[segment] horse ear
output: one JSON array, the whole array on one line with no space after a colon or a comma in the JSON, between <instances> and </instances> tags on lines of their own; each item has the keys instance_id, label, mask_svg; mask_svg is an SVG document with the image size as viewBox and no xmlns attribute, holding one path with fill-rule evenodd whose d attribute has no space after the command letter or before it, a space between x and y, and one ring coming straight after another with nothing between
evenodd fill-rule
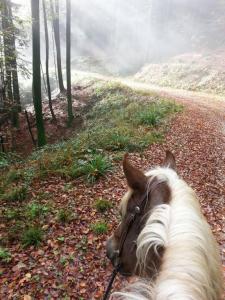
<instances>
[{"instance_id":1,"label":"horse ear","mask_svg":"<svg viewBox=\"0 0 225 300\"><path fill-rule=\"evenodd\" d=\"M127 180L128 184L128 186L134 190L145 191L146 189L147 182L147 178L144 174L143 172L132 166L128 160L128 154L125 154L123 162L123 170Z\"/></svg>"},{"instance_id":2,"label":"horse ear","mask_svg":"<svg viewBox=\"0 0 225 300\"><path fill-rule=\"evenodd\" d=\"M176 164L174 155L169 151L167 149L166 153L166 157L164 162L164 166L165 166L174 170L176 170Z\"/></svg>"}]
</instances>

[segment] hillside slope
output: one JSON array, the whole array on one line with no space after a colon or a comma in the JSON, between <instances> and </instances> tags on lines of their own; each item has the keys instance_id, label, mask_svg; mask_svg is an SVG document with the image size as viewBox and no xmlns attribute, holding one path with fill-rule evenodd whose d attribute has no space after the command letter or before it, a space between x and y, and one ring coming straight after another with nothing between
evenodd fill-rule
<instances>
[{"instance_id":1,"label":"hillside slope","mask_svg":"<svg viewBox=\"0 0 225 300\"><path fill-rule=\"evenodd\" d=\"M189 53L172 58L166 62L157 64L149 64L144 67L134 76L135 80L162 86L178 88L195 91L202 91L210 93L225 95L225 49L221 49L210 53Z\"/></svg>"}]
</instances>

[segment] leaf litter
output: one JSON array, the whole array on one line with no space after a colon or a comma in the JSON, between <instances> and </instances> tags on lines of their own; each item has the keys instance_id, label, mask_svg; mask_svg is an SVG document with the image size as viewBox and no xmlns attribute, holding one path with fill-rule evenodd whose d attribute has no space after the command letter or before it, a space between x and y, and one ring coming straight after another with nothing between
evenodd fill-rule
<instances>
[{"instance_id":1,"label":"leaf litter","mask_svg":"<svg viewBox=\"0 0 225 300\"><path fill-rule=\"evenodd\" d=\"M105 178L101 178L95 185L87 185L81 180L70 181L60 178L49 178L43 181L36 180L32 187L33 197L40 193L50 192L54 205L54 209L69 209L73 216L68 222L60 223L53 214L49 214L48 218L45 222L45 239L39 248L31 247L24 249L15 241L10 248L12 259L9 263L0 265L0 299L75 299L80 300L101 299L113 268L106 257L105 249L107 237L111 234L118 224L118 205L126 189L126 181L123 174L121 164L117 163L113 173L109 173ZM222 256L225 257L224 199L225 195L225 139L220 124L225 118L223 113L219 113L215 103L215 110L202 106L190 101L178 98L186 107L184 111L172 120L164 142L152 145L141 154L131 154L131 159L134 165L145 170L161 163L166 149L170 149L175 154L179 173L194 189L199 197L203 211L220 246ZM104 219L108 226L108 232L101 235L94 234L91 228L91 224ZM113 204L105 213L98 212L94 206L96 199L108 199ZM114 290L119 289L131 280L118 276L114 286ZM65 184L69 185L70 189L65 189ZM223 259L223 268L225 272L225 263Z\"/></svg>"}]
</instances>

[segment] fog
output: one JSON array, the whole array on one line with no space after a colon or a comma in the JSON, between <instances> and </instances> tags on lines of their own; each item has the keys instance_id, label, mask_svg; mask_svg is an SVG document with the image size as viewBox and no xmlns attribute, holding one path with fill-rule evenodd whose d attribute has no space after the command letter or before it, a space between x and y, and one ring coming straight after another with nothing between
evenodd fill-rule
<instances>
[{"instance_id":1,"label":"fog","mask_svg":"<svg viewBox=\"0 0 225 300\"><path fill-rule=\"evenodd\" d=\"M122 0L72 0L72 69L77 69L88 71L96 71L101 73L127 75L135 73L144 65L148 63L160 63L175 55L195 51L208 51L224 44L225 36L223 30L224 26L223 17L225 11L223 1L219 0ZM62 60L63 66L65 69L65 23L66 19L65 6L65 1L60 0L60 13ZM21 5L17 13L23 18L30 19L30 1L22 0L13 0L13 2ZM44 62L44 29L41 27L42 35L42 58ZM54 70L54 62L53 45L51 42L51 65ZM31 45L25 51L27 59L31 60ZM28 37L32 32L28 25L27 29ZM43 28L43 22L41 24Z\"/></svg>"}]
</instances>

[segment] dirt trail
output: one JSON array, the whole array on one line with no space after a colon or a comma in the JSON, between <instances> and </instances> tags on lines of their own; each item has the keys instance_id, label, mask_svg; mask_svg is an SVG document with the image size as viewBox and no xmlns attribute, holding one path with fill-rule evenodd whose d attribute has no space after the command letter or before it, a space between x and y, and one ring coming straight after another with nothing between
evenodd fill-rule
<instances>
[{"instance_id":1,"label":"dirt trail","mask_svg":"<svg viewBox=\"0 0 225 300\"><path fill-rule=\"evenodd\" d=\"M196 105L200 110L209 112L209 109L215 115L219 117L218 124L219 126L221 121L223 125L224 133L225 135L225 95L224 97L207 93L178 89L167 87L163 87L146 83L137 82L132 79L128 79L120 77L114 77L106 76L96 73L92 73L81 71L77 71L74 73L86 77L90 77L98 79L106 80L110 80L121 83L130 87L136 90L148 91L156 93L163 97L171 98L180 101L185 104L192 105Z\"/></svg>"},{"instance_id":2,"label":"dirt trail","mask_svg":"<svg viewBox=\"0 0 225 300\"><path fill-rule=\"evenodd\" d=\"M168 132L164 145L153 145L145 153L145 158L140 167L144 165L150 166L158 163L157 158L163 155L164 149L169 148L175 153L177 159L179 172L195 190L200 198L202 208L221 247L221 255L223 258L224 272L225 270L225 97L200 92L196 92L166 87L161 87L144 83L140 83L130 79L106 77L98 74L87 74L99 79L116 81L131 87L132 89L152 92L164 97L169 98L183 104L185 107L184 113L177 117ZM135 156L133 160L137 163Z\"/></svg>"}]
</instances>

